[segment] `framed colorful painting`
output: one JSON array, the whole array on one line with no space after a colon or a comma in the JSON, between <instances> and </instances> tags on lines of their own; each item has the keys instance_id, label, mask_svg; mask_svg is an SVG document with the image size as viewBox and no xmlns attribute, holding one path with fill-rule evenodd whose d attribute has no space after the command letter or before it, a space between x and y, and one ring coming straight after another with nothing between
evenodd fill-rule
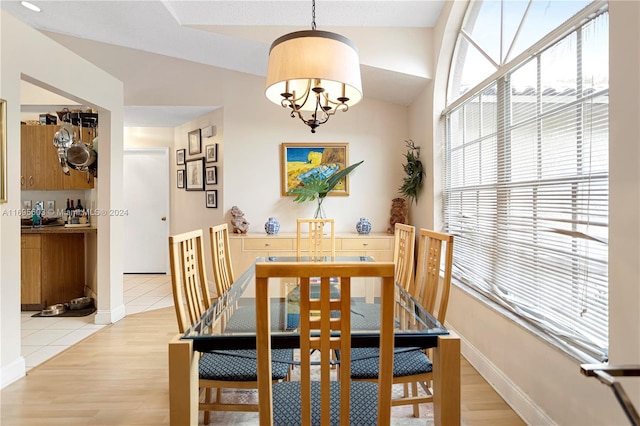
<instances>
[{"instance_id":1,"label":"framed colorful painting","mask_svg":"<svg viewBox=\"0 0 640 426\"><path fill-rule=\"evenodd\" d=\"M349 164L348 153L348 143L281 143L281 195L286 196L291 189L301 185L304 179L313 174L318 174L324 177L328 177L339 170L346 168ZM327 195L334 196L349 196L348 175Z\"/></svg>"}]
</instances>

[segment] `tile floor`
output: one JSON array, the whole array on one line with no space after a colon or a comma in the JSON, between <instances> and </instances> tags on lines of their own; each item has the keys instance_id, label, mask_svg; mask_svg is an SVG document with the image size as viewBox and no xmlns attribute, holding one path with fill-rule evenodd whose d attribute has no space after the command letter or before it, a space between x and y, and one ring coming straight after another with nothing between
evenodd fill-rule
<instances>
[{"instance_id":1,"label":"tile floor","mask_svg":"<svg viewBox=\"0 0 640 426\"><path fill-rule=\"evenodd\" d=\"M24 310L21 314L21 344L22 354L25 358L27 372L31 369L99 330L105 326L93 324L95 314L84 317L31 317L38 312ZM140 274L124 274L124 302L127 315L150 310L173 306L173 302L170 275Z\"/></svg>"}]
</instances>

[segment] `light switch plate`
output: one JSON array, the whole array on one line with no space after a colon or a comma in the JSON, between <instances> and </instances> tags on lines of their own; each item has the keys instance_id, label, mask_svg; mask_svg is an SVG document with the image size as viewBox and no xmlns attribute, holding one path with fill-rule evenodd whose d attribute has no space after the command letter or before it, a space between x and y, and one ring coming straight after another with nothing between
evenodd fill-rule
<instances>
[{"instance_id":1,"label":"light switch plate","mask_svg":"<svg viewBox=\"0 0 640 426\"><path fill-rule=\"evenodd\" d=\"M55 209L55 201L52 201L50 200L46 202L46 208L49 212L50 211Z\"/></svg>"},{"instance_id":2,"label":"light switch plate","mask_svg":"<svg viewBox=\"0 0 640 426\"><path fill-rule=\"evenodd\" d=\"M23 204L24 209L31 209L32 207L32 201L30 200L25 200L24 199Z\"/></svg>"}]
</instances>

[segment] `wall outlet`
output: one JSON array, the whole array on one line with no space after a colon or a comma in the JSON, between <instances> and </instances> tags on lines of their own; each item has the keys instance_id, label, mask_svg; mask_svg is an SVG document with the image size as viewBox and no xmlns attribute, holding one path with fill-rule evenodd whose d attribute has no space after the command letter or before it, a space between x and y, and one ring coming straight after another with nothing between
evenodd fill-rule
<instances>
[{"instance_id":1,"label":"wall outlet","mask_svg":"<svg viewBox=\"0 0 640 426\"><path fill-rule=\"evenodd\" d=\"M48 200L50 201L46 201L46 207L47 211L51 211L55 210L55 201L54 201Z\"/></svg>"},{"instance_id":2,"label":"wall outlet","mask_svg":"<svg viewBox=\"0 0 640 426\"><path fill-rule=\"evenodd\" d=\"M31 209L32 207L32 201L30 200L24 200L23 203L23 208L26 209Z\"/></svg>"}]
</instances>

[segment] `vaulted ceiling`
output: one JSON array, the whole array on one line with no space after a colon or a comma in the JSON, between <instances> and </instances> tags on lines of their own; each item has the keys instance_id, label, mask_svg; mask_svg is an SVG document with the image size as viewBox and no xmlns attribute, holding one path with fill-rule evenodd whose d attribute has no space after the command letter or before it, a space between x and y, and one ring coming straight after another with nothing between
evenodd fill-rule
<instances>
[{"instance_id":1,"label":"vaulted ceiling","mask_svg":"<svg viewBox=\"0 0 640 426\"><path fill-rule=\"evenodd\" d=\"M0 4L1 9L44 33L123 81L125 89L125 102L133 97L127 95L141 72L149 72L147 60L153 54L155 67L165 61L179 61L187 76L189 67L206 65L215 70L230 70L261 76L266 75L269 48L273 39L290 32L311 28L312 0L203 1L31 1L42 10L36 13L21 6L20 1L2 0ZM441 12L445 0L384 1L372 0L316 0L316 29L337 32L351 39L359 48L364 93L367 97L406 106L431 78L432 59L429 44L432 29ZM151 96L147 101L136 96L136 104L125 104L125 125L166 125L173 127L221 106L219 105L190 105L183 97L170 104L155 105ZM171 119L162 114L169 111ZM132 49L141 54L131 55Z\"/></svg>"}]
</instances>

